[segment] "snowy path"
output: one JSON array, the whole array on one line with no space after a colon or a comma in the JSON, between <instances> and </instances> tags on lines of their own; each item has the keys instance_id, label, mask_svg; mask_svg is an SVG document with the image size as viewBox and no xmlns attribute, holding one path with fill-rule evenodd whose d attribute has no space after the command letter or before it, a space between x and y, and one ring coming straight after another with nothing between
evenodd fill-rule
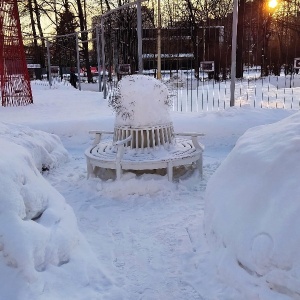
<instances>
[{"instance_id":1,"label":"snowy path","mask_svg":"<svg viewBox=\"0 0 300 300\"><path fill-rule=\"evenodd\" d=\"M104 271L124 292L126 299L177 299L233 299L235 292L229 290L217 279L217 271L209 255L203 231L204 195L206 183L208 178L218 166L217 162L204 166L204 180L200 180L196 174L179 183L171 183L161 177L148 179L146 175L138 179L130 174L118 182L102 182L98 179L86 180L86 167L83 155L84 145L82 149L68 149L72 160L63 167L52 171L47 178L73 208L77 217L80 229L87 239L102 265ZM138 187L141 180L148 181L146 186L145 182Z\"/></svg>"},{"instance_id":2,"label":"snowy path","mask_svg":"<svg viewBox=\"0 0 300 300\"><path fill-rule=\"evenodd\" d=\"M237 291L223 283L219 277L218 262L215 255L210 253L203 231L204 201L205 188L210 177L234 146L240 135L249 127L267 122L273 122L290 112L277 110L270 116L267 111L235 109L204 115L200 118L196 115L189 115L188 122L185 114L175 114L175 126L182 131L189 131L192 127L207 133L202 141L205 146L204 159L204 178L202 182L196 174L178 183L169 183L166 178L144 175L138 178L128 173L121 181L102 181L98 179L86 180L86 165L83 152L92 143L89 137L80 133L66 135L60 135L63 143L70 155L70 162L63 166L50 172L47 177L50 182L65 198L74 209L80 229L99 259L103 271L122 291L125 300L175 300L188 300L192 299L209 300L240 300L244 297Z\"/></svg>"},{"instance_id":3,"label":"snowy path","mask_svg":"<svg viewBox=\"0 0 300 300\"><path fill-rule=\"evenodd\" d=\"M245 294L254 295L260 287L252 282L240 269L236 261L227 260L222 253L210 253L204 234L203 224L205 191L208 180L234 146L239 137L248 129L258 125L273 123L294 113L294 111L278 109L252 109L248 106L198 113L172 113L175 131L182 132L202 132L206 134L201 141L205 146L204 157L204 181L193 175L178 183L169 183L166 178L147 175L137 178L131 174L126 175L120 182L95 179L87 180L84 151L92 142L92 138L88 135L88 131L94 129L112 130L114 122L114 115L99 92L83 92L63 86L51 88L36 84L34 88L34 104L24 107L0 107L1 121L22 125L58 135L70 156L70 161L43 175L59 191L74 210L80 229L97 257L98 262L91 257L96 266L100 265L101 271L119 288L113 289L106 286L96 286L98 281L93 280L85 286L77 285L77 277L85 283L85 274L71 273L75 276L65 277L64 268L72 265L65 264L59 271L60 277L50 271L43 273L50 277L44 282L52 288L45 292L45 299L70 300L70 290L78 299L97 300L101 299L120 300L189 300L193 299L216 300L225 300L258 299L258 296L245 298ZM79 254L77 258L79 270L86 267ZM220 197L228 201L228 191L221 189ZM8 283L15 288L16 284L15 278ZM249 185L244 176L241 180L241 184ZM7 278L5 272L2 282L6 285ZM115 296L115 291L121 293L120 297ZM29 292L36 288L32 285ZM25 300L34 298L21 297ZM95 298L89 296L97 294Z\"/></svg>"}]
</instances>

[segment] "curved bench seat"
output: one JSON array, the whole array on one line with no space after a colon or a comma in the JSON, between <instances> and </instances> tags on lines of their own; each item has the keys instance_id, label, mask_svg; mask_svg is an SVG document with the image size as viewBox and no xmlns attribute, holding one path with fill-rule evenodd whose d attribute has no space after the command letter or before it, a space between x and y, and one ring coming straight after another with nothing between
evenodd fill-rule
<instances>
[{"instance_id":1,"label":"curved bench seat","mask_svg":"<svg viewBox=\"0 0 300 300\"><path fill-rule=\"evenodd\" d=\"M101 134L109 132L94 131L90 132L96 134L97 144L92 146L85 151L85 155L87 160L87 168L88 176L95 176L96 167L112 169L115 169L117 174L117 179L120 179L123 170L150 170L166 168L169 180L173 180L173 167L176 167L184 165L189 165L195 162L200 173L202 176L202 153L205 147L197 141L197 136L203 136L203 134L196 133L184 133L179 135L184 136L191 136L191 139L179 137L174 138L172 144L169 143L164 145L156 146L152 148L136 148L132 149L129 144L132 138L131 136L127 136L125 140L119 140L114 142L113 135L101 141Z\"/></svg>"}]
</instances>

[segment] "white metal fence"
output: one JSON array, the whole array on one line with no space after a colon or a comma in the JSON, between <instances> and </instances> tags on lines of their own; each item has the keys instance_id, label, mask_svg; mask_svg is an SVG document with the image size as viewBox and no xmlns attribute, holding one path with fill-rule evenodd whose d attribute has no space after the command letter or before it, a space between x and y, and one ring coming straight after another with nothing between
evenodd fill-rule
<instances>
[{"instance_id":1,"label":"white metal fence","mask_svg":"<svg viewBox=\"0 0 300 300\"><path fill-rule=\"evenodd\" d=\"M80 32L58 37L53 37L43 40L47 46L44 50L44 64L47 69L47 78L51 81L51 70L53 65L58 67L61 76L67 78L72 66L75 67L81 89L81 82L87 80L85 69L86 63L82 56L83 43L89 43L89 65L95 69L90 84L97 84L99 91L104 92L104 96L110 96L116 83L123 75L120 71L125 65L131 74L140 73L160 78L170 88L174 101L173 110L185 112L194 112L223 109L230 106L232 69L232 26L232 2L228 12L221 17L204 17L195 14L194 24L190 23L182 6L179 10L175 2L171 8L165 4L160 7L138 0L108 12L100 17L94 27L85 34L86 40L82 39L83 34ZM300 22L294 17L300 13L300 0L293 0L294 5L287 8L284 0L278 10L266 13L260 1L256 0L249 2L241 0L238 15L236 65L237 78L234 84L235 107L247 105L253 107L298 109L300 105L300 78L298 72L300 65ZM198 7L193 7L193 11L197 11Z\"/></svg>"}]
</instances>

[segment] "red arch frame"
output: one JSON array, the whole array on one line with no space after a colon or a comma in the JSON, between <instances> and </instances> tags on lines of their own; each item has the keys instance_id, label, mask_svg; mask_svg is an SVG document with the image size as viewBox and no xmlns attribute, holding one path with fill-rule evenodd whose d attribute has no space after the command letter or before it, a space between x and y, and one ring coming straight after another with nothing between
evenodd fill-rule
<instances>
[{"instance_id":1,"label":"red arch frame","mask_svg":"<svg viewBox=\"0 0 300 300\"><path fill-rule=\"evenodd\" d=\"M17 3L17 0L0 0L0 80L1 98L2 106L21 106L33 103L32 93L30 83L30 79L27 66L24 49Z\"/></svg>"}]
</instances>

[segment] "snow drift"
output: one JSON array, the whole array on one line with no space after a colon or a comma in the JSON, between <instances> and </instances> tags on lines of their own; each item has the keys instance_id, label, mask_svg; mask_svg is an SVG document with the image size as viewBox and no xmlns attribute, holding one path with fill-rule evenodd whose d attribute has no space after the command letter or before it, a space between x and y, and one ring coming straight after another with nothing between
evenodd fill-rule
<instances>
[{"instance_id":1,"label":"snow drift","mask_svg":"<svg viewBox=\"0 0 300 300\"><path fill-rule=\"evenodd\" d=\"M280 295L279 299L286 299L285 296L300 300L300 240L299 236L300 220L300 187L299 183L300 165L300 114L298 113L274 124L261 126L250 129L240 138L232 151L209 181L206 192L205 229L208 240L212 246L222 252L223 257L222 264L227 264L230 259L245 272L228 275L226 270L224 274L227 278L233 276L238 287L239 277L249 273L253 280L253 288L244 294L253 300L256 295L264 295L263 299L268 299L266 292L271 292L270 299L277 299L271 289ZM266 283L265 291L259 291L255 283L258 280Z\"/></svg>"},{"instance_id":2,"label":"snow drift","mask_svg":"<svg viewBox=\"0 0 300 300\"><path fill-rule=\"evenodd\" d=\"M48 298L57 299L51 292L52 283L57 287L57 282L64 282L63 288L69 299L76 299L76 295L72 295L72 285L85 287L93 286L93 290L99 291L109 287L109 282L103 275L95 263L96 259L78 229L76 218L72 209L65 201L62 195L51 186L40 173L42 166L53 167L67 159L67 153L57 136L25 127L6 124L1 124L0 149L0 191L0 290L10 299L43 299L45 290ZM89 295L87 291L87 299L91 299Z\"/></svg>"},{"instance_id":3,"label":"snow drift","mask_svg":"<svg viewBox=\"0 0 300 300\"><path fill-rule=\"evenodd\" d=\"M36 167L41 171L47 169L58 167L62 163L68 161L68 154L67 152L61 143L59 138L57 135L51 134L38 130L33 130L28 127L15 124L0 123L0 131L1 139L3 139L22 146L29 150L32 158Z\"/></svg>"}]
</instances>

